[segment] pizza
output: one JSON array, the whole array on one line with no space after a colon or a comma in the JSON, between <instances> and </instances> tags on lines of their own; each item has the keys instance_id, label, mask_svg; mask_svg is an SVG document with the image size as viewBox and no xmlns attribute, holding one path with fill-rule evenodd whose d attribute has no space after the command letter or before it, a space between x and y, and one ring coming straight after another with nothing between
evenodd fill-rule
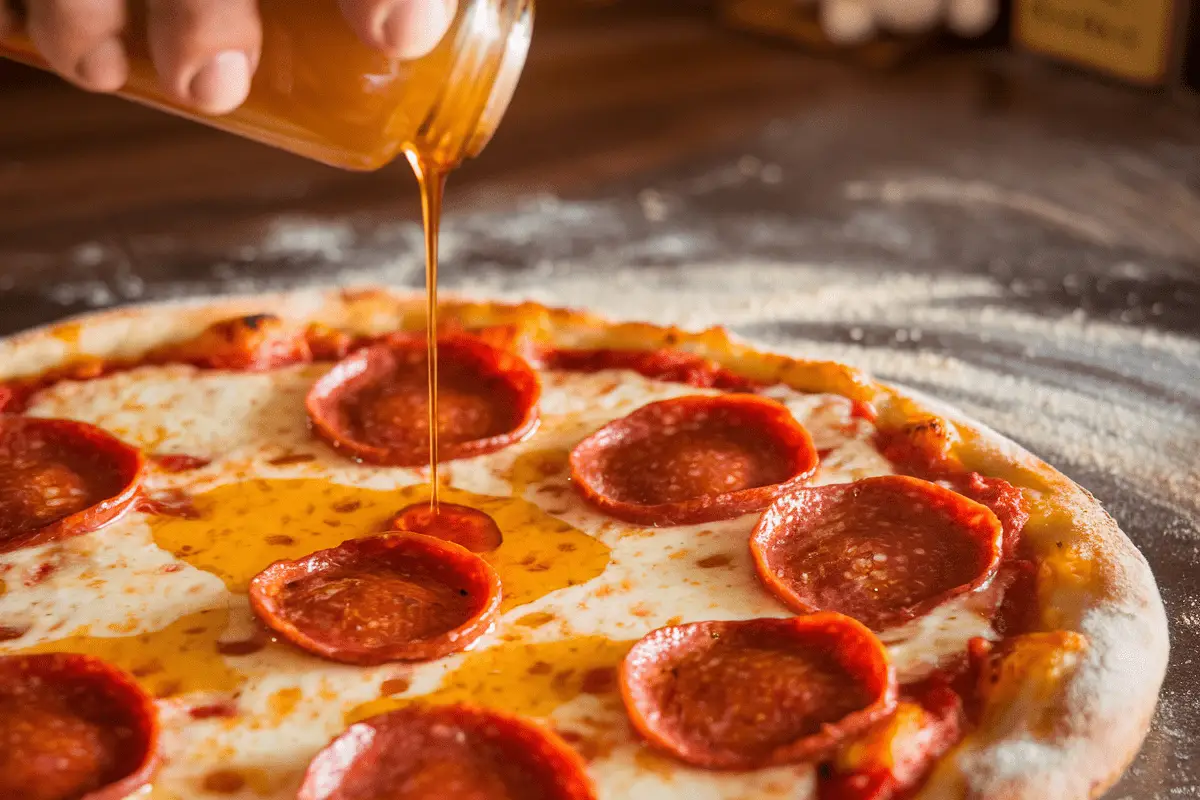
<instances>
[{"instance_id":1,"label":"pizza","mask_svg":"<svg viewBox=\"0 0 1200 800\"><path fill-rule=\"evenodd\" d=\"M311 292L120 309L0 340L0 797L24 800L249 798L316 800L617 800L840 800L1093 798L1112 785L1137 751L1152 716L1168 653L1165 615L1147 563L1090 494L1010 441L927 398L875 381L850 366L769 355L716 329L694 333L529 304L446 301L440 337L438 509L431 510L422 296L377 290Z\"/></svg>"}]
</instances>

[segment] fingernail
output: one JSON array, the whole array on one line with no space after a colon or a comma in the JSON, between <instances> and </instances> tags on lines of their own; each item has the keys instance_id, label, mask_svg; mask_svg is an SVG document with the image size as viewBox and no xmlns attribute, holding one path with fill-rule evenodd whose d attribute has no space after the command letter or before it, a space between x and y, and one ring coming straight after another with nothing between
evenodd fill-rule
<instances>
[{"instance_id":1,"label":"fingernail","mask_svg":"<svg viewBox=\"0 0 1200 800\"><path fill-rule=\"evenodd\" d=\"M402 58L418 58L432 50L444 36L453 18L452 10L454 3L447 0L397 0L381 17L377 32L377 37L382 47L387 51Z\"/></svg>"},{"instance_id":2,"label":"fingernail","mask_svg":"<svg viewBox=\"0 0 1200 800\"><path fill-rule=\"evenodd\" d=\"M89 88L98 91L115 91L123 86L128 76L128 62L122 42L114 36L98 45L77 63L76 72L78 79Z\"/></svg>"},{"instance_id":3,"label":"fingernail","mask_svg":"<svg viewBox=\"0 0 1200 800\"><path fill-rule=\"evenodd\" d=\"M235 110L246 98L250 89L251 71L249 58L244 52L231 50L220 53L197 71L188 85L188 97L202 111L212 114L223 114Z\"/></svg>"}]
</instances>

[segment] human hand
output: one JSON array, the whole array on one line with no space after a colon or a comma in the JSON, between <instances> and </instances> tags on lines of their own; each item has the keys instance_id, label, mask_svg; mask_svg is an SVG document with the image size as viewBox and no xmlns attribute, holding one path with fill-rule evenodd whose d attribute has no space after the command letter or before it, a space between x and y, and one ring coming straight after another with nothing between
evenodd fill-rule
<instances>
[{"instance_id":1,"label":"human hand","mask_svg":"<svg viewBox=\"0 0 1200 800\"><path fill-rule=\"evenodd\" d=\"M237 108L245 100L261 53L262 31L257 0L146 0L149 49L163 88L174 99L205 114L225 114ZM84 89L111 93L123 87L129 75L129 61L121 36L128 19L126 0L26 0L26 32L42 56L59 75ZM338 0L345 19L362 41L397 58L416 58L430 51L445 34L454 16L458 0ZM0 0L0 36L15 26L15 17Z\"/></svg>"}]
</instances>

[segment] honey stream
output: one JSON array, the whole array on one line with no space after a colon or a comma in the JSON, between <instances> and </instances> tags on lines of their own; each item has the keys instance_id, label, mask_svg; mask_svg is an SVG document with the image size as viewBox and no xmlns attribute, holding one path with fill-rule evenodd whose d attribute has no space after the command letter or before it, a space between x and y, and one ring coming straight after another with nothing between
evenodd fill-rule
<instances>
[{"instance_id":1,"label":"honey stream","mask_svg":"<svg viewBox=\"0 0 1200 800\"><path fill-rule=\"evenodd\" d=\"M522 499L476 495L439 485L438 277L440 223L446 179L461 157L452 140L426 141L422 110L439 103L455 52L448 44L401 70L375 51L364 49L342 23L335 4L262 0L267 33L261 76L244 106L218 126L330 163L356 169L375 169L405 150L420 187L425 248L429 486L385 492L313 480L243 480L196 495L192 515L151 515L149 522L155 543L191 566L218 576L233 595L244 595L253 576L277 559L297 559L352 538L386 532L390 516L410 503L427 501L435 516L441 500L466 505L491 515L503 533L503 544L482 556L496 569L504 585L502 611L529 603L551 592L591 580L603 572L610 559L609 547ZM144 688L160 699L206 694L233 697L255 673L249 658L261 652L271 664L309 657L259 631L250 639L237 638L240 597L231 605L192 612L157 630L132 633L127 628L84 626L19 652L67 651L93 654L129 671ZM612 695L615 665L630 645L597 637L580 637L569 641L538 645L509 641L485 652L467 654L430 699L446 701L471 699L520 713L543 714L578 694ZM133 14L130 39L133 75L125 94L194 117L159 94L144 42L145 14ZM281 784L261 769L223 769L208 775L194 788L205 794L273 795ZM496 74L481 73L473 90L448 107L462 118L449 129L490 133L498 106L485 108ZM46 67L30 41L11 37L0 44L0 53ZM291 60L307 49L322 53L327 62L320 69L294 67ZM180 800L174 791L153 787L146 800ZM385 708L395 700L386 694L376 702ZM505 71L521 62L505 59Z\"/></svg>"},{"instance_id":2,"label":"honey stream","mask_svg":"<svg viewBox=\"0 0 1200 800\"><path fill-rule=\"evenodd\" d=\"M438 249L443 195L448 171L413 150L408 157L420 187L426 256L426 325L428 372L428 410L430 477L431 490L429 499L431 512L436 516L439 508L438 451L438 346L437 340L438 322Z\"/></svg>"}]
</instances>

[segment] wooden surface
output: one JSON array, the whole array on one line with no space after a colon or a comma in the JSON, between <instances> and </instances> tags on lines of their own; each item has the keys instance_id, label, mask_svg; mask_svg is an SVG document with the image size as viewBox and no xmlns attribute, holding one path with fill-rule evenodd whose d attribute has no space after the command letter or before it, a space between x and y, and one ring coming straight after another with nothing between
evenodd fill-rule
<instances>
[{"instance_id":1,"label":"wooden surface","mask_svg":"<svg viewBox=\"0 0 1200 800\"><path fill-rule=\"evenodd\" d=\"M657 2L631 12L607 9L567 14L543 11L528 68L510 115L484 157L455 175L452 202L460 206L516 190L575 190L684 157L754 129L792 100L812 90L815 76L786 49L765 48L750 39L716 35L714 23L692 3ZM411 180L403 163L369 176L342 172L110 98L91 96L44 79L33 86L6 87L0 135L0 240L6 248L39 251L95 237L184 232L194 222L223 226L278 212L414 211Z\"/></svg>"},{"instance_id":2,"label":"wooden surface","mask_svg":"<svg viewBox=\"0 0 1200 800\"><path fill-rule=\"evenodd\" d=\"M640 1L570 14L542 13L528 69L508 117L488 151L451 178L442 271L446 287L523 295L690 324L725 322L737 332L781 348L846 359L949 400L1056 464L1098 496L1150 560L1171 616L1173 656L1156 728L1113 800L1200 797L1200 597L1200 499L1195 454L1200 448L1200 130L1195 110L1006 53L941 53L895 74L870 74L725 31L683 1ZM0 74L0 334L94 308L123 303L318 283L381 282L418 287L422 279L415 185L403 164L369 175L342 173L110 98L88 96L12 68Z\"/></svg>"},{"instance_id":3,"label":"wooden surface","mask_svg":"<svg viewBox=\"0 0 1200 800\"><path fill-rule=\"evenodd\" d=\"M900 75L865 74L830 61L801 58L791 49L719 30L700 2L649 1L581 11L543 10L529 65L509 115L485 155L453 176L450 210L500 206L518 194L546 191L572 196L689 161L761 130L767 121L793 119L807 108L851 108L858 104L911 102L915 109L939 103L939 95L989 116L1011 107L1052 112L1058 93L1042 93L1034 80L1023 86L970 57L943 55ZM110 97L88 95L13 64L0 74L3 103L0 128L0 264L21 283L25 268L40 269L46 258L88 242L124 243L142 237L177 236L183 253L252 235L255 223L281 213L416 215L411 176L403 163L368 176L342 172ZM1120 106L1097 135L1135 142L1185 132L1191 121L1166 106L1117 92ZM1101 116L1106 97L1081 98L1077 111ZM1059 112L1054 124L1071 124L1071 116Z\"/></svg>"}]
</instances>

